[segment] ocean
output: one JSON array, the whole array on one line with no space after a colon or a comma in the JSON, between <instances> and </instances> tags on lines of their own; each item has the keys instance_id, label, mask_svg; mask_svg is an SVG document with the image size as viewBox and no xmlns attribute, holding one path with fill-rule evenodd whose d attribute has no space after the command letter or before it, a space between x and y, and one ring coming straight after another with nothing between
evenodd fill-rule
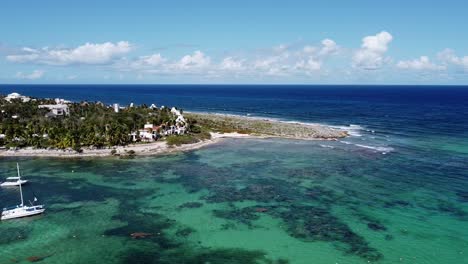
<instances>
[{"instance_id":1,"label":"ocean","mask_svg":"<svg viewBox=\"0 0 468 264\"><path fill-rule=\"evenodd\" d=\"M350 131L350 137L337 141L308 141L277 139L228 139L203 149L173 155L128 159L103 158L95 159L7 158L0 160L0 177L14 176L16 162L20 162L24 174L32 183L24 188L29 199L35 194L49 207L43 216L0 223L0 263L23 262L30 256L43 257L43 263L325 263L468 263L468 90L468 86L388 86L188 85L0 85L0 94L16 92L30 96L60 98L76 101L101 101L107 104L152 104L179 107L187 111L220 113L269 118L292 122L321 123ZM18 203L17 189L0 189L0 207ZM129 235L136 232L150 233L149 238L135 239Z\"/></svg>"}]
</instances>

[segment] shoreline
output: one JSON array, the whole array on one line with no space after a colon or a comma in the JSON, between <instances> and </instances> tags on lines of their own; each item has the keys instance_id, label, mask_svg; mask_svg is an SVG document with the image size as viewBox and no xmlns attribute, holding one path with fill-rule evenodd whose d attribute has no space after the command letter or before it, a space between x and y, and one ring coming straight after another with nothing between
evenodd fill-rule
<instances>
[{"instance_id":1,"label":"shoreline","mask_svg":"<svg viewBox=\"0 0 468 264\"><path fill-rule=\"evenodd\" d=\"M110 148L97 149L83 148L83 152L79 153L70 150L50 149L40 149L26 148L15 150L0 150L0 158L15 157L33 157L56 158L78 158L101 157L131 157L128 152L132 150L136 153L131 156L152 156L163 155L181 152L191 151L203 148L220 142L225 139L257 139L278 138L302 140L332 140L330 139L315 139L317 138L307 139L290 138L284 137L263 135L255 135L243 134L234 132L230 133L216 133L212 132L211 134L212 138L194 143L190 144L185 144L178 146L171 146L167 145L166 141L159 141L151 143L135 144L134 145L110 147ZM115 154L110 153L112 150L116 150Z\"/></svg>"},{"instance_id":2,"label":"shoreline","mask_svg":"<svg viewBox=\"0 0 468 264\"><path fill-rule=\"evenodd\" d=\"M277 120L266 118L226 114L214 113L210 114L193 112L187 112L188 115L196 116L200 120L211 122L215 122L215 124L228 124L229 128L227 131L212 129L217 132L210 131L211 138L204 140L195 143L169 146L166 141L159 141L148 143L132 144L125 146L117 146L98 149L83 147L81 153L72 150L50 149L35 149L30 147L14 150L0 150L0 157L46 157L63 158L108 157L124 157L161 155L196 150L219 142L224 139L231 138L251 138L256 139L277 138L299 140L335 140L349 136L348 132L343 130L320 124Z\"/></svg>"},{"instance_id":3,"label":"shoreline","mask_svg":"<svg viewBox=\"0 0 468 264\"><path fill-rule=\"evenodd\" d=\"M212 138L194 143L190 144L185 144L178 146L171 146L167 145L166 141L160 141L149 143L136 144L124 146L120 146L98 149L83 148L83 153L78 153L71 150L49 149L40 149L26 148L15 150L0 150L0 157L44 157L63 158L108 157L146 156L161 155L195 150L217 143L226 138L265 138L265 137L234 133L227 133L223 134L219 133L211 133ZM128 152L132 150L136 153L133 155L129 155ZM116 150L115 154L110 153L112 150Z\"/></svg>"}]
</instances>

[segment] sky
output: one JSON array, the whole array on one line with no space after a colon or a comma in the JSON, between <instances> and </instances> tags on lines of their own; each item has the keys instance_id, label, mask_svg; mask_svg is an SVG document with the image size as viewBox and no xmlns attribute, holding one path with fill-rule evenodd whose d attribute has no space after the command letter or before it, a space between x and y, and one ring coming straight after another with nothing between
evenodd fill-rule
<instances>
[{"instance_id":1,"label":"sky","mask_svg":"<svg viewBox=\"0 0 468 264\"><path fill-rule=\"evenodd\" d=\"M210 84L444 84L461 85L468 84L468 34L465 28L468 23L468 2L462 0L422 1L329 0L325 1L275 0L199 1L87 0L74 1L52 0L29 1L25 0L4 0L0 5L0 83L9 84L51 83L62 84L112 84L116 83L167 84L205 83Z\"/></svg>"}]
</instances>

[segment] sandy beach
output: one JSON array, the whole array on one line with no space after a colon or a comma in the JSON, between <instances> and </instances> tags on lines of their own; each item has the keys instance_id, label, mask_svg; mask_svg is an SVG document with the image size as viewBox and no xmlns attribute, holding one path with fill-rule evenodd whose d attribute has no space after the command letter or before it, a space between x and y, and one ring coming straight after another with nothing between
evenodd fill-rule
<instances>
[{"instance_id":1,"label":"sandy beach","mask_svg":"<svg viewBox=\"0 0 468 264\"><path fill-rule=\"evenodd\" d=\"M178 146L170 146L164 141L160 141L149 143L136 144L125 146L119 146L108 148L96 149L88 148L84 148L80 154L72 150L48 149L35 149L30 147L16 150L0 150L0 157L50 157L65 158L88 157L98 157L121 156L128 156L128 152L133 151L135 152L134 156L140 156L159 155L194 150L216 143L225 138L262 138L262 137L236 133L211 133L211 139L198 142L191 144L186 144ZM116 151L114 154L111 153L112 149Z\"/></svg>"},{"instance_id":2,"label":"sandy beach","mask_svg":"<svg viewBox=\"0 0 468 264\"><path fill-rule=\"evenodd\" d=\"M247 117L234 115L220 114L196 113L192 112L187 115L196 119L201 123L207 126L217 132L210 132L212 138L189 144L175 145L168 145L165 140L148 143L131 144L126 146L119 146L96 149L98 148L83 147L81 154L71 149L37 149L30 147L16 149L0 150L0 157L50 157L65 158L88 157L104 157L115 156L119 157L130 156L143 156L167 154L177 152L195 150L216 143L225 138L282 138L304 140L334 140L348 135L346 131L335 129L325 125L282 121L264 118L254 117Z\"/></svg>"}]
</instances>

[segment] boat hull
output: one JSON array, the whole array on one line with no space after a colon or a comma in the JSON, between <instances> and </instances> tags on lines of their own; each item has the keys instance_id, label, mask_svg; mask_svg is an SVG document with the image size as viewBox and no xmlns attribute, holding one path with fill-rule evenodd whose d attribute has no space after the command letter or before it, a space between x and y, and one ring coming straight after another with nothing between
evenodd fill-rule
<instances>
[{"instance_id":1,"label":"boat hull","mask_svg":"<svg viewBox=\"0 0 468 264\"><path fill-rule=\"evenodd\" d=\"M17 208L12 210L4 211L2 213L0 220L7 220L11 219L27 217L36 215L41 214L45 211L45 208L32 210L30 211L21 208Z\"/></svg>"},{"instance_id":2,"label":"boat hull","mask_svg":"<svg viewBox=\"0 0 468 264\"><path fill-rule=\"evenodd\" d=\"M1 187L12 187L26 184L29 181L25 180L19 180L21 181L11 182L4 182L0 184Z\"/></svg>"}]
</instances>

